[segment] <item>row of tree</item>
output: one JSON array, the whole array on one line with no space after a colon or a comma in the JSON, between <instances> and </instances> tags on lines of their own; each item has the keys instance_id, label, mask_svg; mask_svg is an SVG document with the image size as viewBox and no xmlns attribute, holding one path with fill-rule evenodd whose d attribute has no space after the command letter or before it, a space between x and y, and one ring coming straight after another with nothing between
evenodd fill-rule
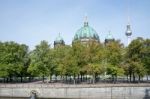
<instances>
[{"instance_id":1,"label":"row of tree","mask_svg":"<svg viewBox=\"0 0 150 99\"><path fill-rule=\"evenodd\" d=\"M150 74L150 39L136 38L138 39L133 40L128 47L123 47L125 46L119 42L121 41L113 41L106 44L94 42L95 41L89 41L88 43L84 44L78 41L72 44L72 46L67 45L63 46L59 45L54 48L50 48L52 47L45 41L41 41L41 43L35 47L34 51L29 51L29 49L27 45L15 43L16 42L0 42L0 78L4 78L5 81L12 81L13 76L14 77L20 77L22 83L22 77L43 77L43 83L44 81L44 77L49 77L50 81L51 80L53 75L55 75L56 81L58 76L63 80L68 78L74 82L74 84L77 80L78 77L82 83L85 79L87 80L89 76L92 77L92 83L95 83L96 79L97 78L101 75L110 75L111 81L116 82L118 77L127 77L128 82L135 82L137 78L139 82L140 81L142 77L147 76Z\"/></svg>"}]
</instances>

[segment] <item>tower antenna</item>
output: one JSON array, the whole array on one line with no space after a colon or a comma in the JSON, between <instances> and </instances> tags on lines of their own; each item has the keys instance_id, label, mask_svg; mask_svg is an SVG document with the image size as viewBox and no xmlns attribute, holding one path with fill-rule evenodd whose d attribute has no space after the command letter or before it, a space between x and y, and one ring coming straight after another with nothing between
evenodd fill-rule
<instances>
[{"instance_id":1,"label":"tower antenna","mask_svg":"<svg viewBox=\"0 0 150 99\"><path fill-rule=\"evenodd\" d=\"M130 5L129 1L130 0L128 0L127 5L127 13L128 15L127 14L128 18L127 22L128 20L127 28L125 34L127 37L127 45L129 45L131 41L131 37L132 33L130 24L130 20L129 7L129 3Z\"/></svg>"},{"instance_id":2,"label":"tower antenna","mask_svg":"<svg viewBox=\"0 0 150 99\"><path fill-rule=\"evenodd\" d=\"M129 25L130 23L130 8L129 5L130 7L129 3L130 5L129 0L127 0L127 21Z\"/></svg>"}]
</instances>

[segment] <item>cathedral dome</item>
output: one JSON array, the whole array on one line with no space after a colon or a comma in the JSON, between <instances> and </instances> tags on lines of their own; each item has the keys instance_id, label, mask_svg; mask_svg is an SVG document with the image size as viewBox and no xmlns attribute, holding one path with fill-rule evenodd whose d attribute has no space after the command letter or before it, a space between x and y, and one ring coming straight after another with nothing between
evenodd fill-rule
<instances>
[{"instance_id":1,"label":"cathedral dome","mask_svg":"<svg viewBox=\"0 0 150 99\"><path fill-rule=\"evenodd\" d=\"M64 41L63 38L59 35L60 36L56 37L55 42L60 43L63 41Z\"/></svg>"},{"instance_id":2,"label":"cathedral dome","mask_svg":"<svg viewBox=\"0 0 150 99\"><path fill-rule=\"evenodd\" d=\"M105 38L105 39L109 39L108 40L114 39L112 34L110 32L109 30L109 32Z\"/></svg>"},{"instance_id":3,"label":"cathedral dome","mask_svg":"<svg viewBox=\"0 0 150 99\"><path fill-rule=\"evenodd\" d=\"M56 36L56 38L54 42L54 46L58 44L62 45L66 44L65 43L63 39L60 35L60 32L57 38Z\"/></svg>"},{"instance_id":4,"label":"cathedral dome","mask_svg":"<svg viewBox=\"0 0 150 99\"><path fill-rule=\"evenodd\" d=\"M115 40L113 37L113 36L110 32L109 30L109 32L105 38L105 44L111 42Z\"/></svg>"},{"instance_id":5,"label":"cathedral dome","mask_svg":"<svg viewBox=\"0 0 150 99\"><path fill-rule=\"evenodd\" d=\"M75 34L74 39L75 40L82 40L80 41L85 40L94 40L99 41L99 37L97 33L93 28L89 26L87 21L85 21L84 24L85 25L78 30L77 31Z\"/></svg>"}]
</instances>

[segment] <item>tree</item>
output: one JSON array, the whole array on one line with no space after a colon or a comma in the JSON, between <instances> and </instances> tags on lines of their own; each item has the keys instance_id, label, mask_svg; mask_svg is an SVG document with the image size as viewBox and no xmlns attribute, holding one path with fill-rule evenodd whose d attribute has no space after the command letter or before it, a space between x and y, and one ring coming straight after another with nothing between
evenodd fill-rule
<instances>
[{"instance_id":1,"label":"tree","mask_svg":"<svg viewBox=\"0 0 150 99\"><path fill-rule=\"evenodd\" d=\"M35 50L32 51L30 55L31 61L30 65L28 69L28 72L35 76L42 76L43 78L43 83L44 81L44 76L48 76L50 72L49 69L51 65L50 62L52 60L49 60L49 55L48 57L49 53L48 55L50 49L50 45L47 43L49 42L43 41L42 40L40 44L36 46Z\"/></svg>"},{"instance_id":2,"label":"tree","mask_svg":"<svg viewBox=\"0 0 150 99\"><path fill-rule=\"evenodd\" d=\"M73 76L74 84L76 83L76 76L80 74L80 67L78 65L78 61L77 63L76 57L73 52L73 51L72 47L69 51L69 52L66 56L64 60L66 61L64 61L67 66L67 74ZM69 61L68 62L68 60L69 60Z\"/></svg>"},{"instance_id":3,"label":"tree","mask_svg":"<svg viewBox=\"0 0 150 99\"><path fill-rule=\"evenodd\" d=\"M92 81L94 85L95 81L95 78L96 74L101 74L105 72L104 69L103 65L94 63L89 63L87 66L87 73L91 75L92 75L93 81Z\"/></svg>"},{"instance_id":4,"label":"tree","mask_svg":"<svg viewBox=\"0 0 150 99\"><path fill-rule=\"evenodd\" d=\"M84 69L83 69L86 64L87 66L86 60L87 62L87 59L85 55L86 55L86 50L85 52L86 46L79 41L77 41L73 43L72 46L72 52L73 50L72 54L76 59L78 67L79 65L80 70L80 74L81 74L85 73Z\"/></svg>"},{"instance_id":5,"label":"tree","mask_svg":"<svg viewBox=\"0 0 150 99\"><path fill-rule=\"evenodd\" d=\"M3 77L8 77L9 75L10 81L12 81L12 77L22 76L21 72L22 72L26 63L25 60L28 53L28 46L27 46L23 44L19 44L12 41L10 42L8 42L0 43L0 51L1 49L0 54L1 54L0 59L0 71L2 71L1 74ZM22 78L21 81L22 83Z\"/></svg>"},{"instance_id":6,"label":"tree","mask_svg":"<svg viewBox=\"0 0 150 99\"><path fill-rule=\"evenodd\" d=\"M55 76L60 75L62 80L64 80L64 75L65 77L68 73L67 68L68 70L68 65L69 61L67 61L71 59L65 57L68 57L69 53L70 55L69 50L72 48L69 46L62 45L61 47L61 45L56 47L53 49L53 56L52 63L54 67L54 74L57 75Z\"/></svg>"},{"instance_id":7,"label":"tree","mask_svg":"<svg viewBox=\"0 0 150 99\"><path fill-rule=\"evenodd\" d=\"M116 83L117 79L117 76L121 76L125 73L124 72L123 68L119 67L115 65L110 65L112 64L108 65L107 70L107 74L109 74L113 77L112 78L113 83Z\"/></svg>"},{"instance_id":8,"label":"tree","mask_svg":"<svg viewBox=\"0 0 150 99\"><path fill-rule=\"evenodd\" d=\"M20 52L20 55L19 59L20 57L22 64L23 62L23 69L21 69L20 74L19 72L18 76L21 77L21 83L23 81L22 77L28 76L27 75L27 69L30 63L29 56L29 50L27 45L23 44L20 45L19 54Z\"/></svg>"},{"instance_id":9,"label":"tree","mask_svg":"<svg viewBox=\"0 0 150 99\"><path fill-rule=\"evenodd\" d=\"M9 74L10 73L6 70L8 70L8 66L5 65L7 64L2 64L1 62L0 67L0 77L4 77L4 78L8 76Z\"/></svg>"},{"instance_id":10,"label":"tree","mask_svg":"<svg viewBox=\"0 0 150 99\"><path fill-rule=\"evenodd\" d=\"M129 70L129 72L128 72L130 76L130 83L131 81L131 77L133 78L133 82L135 82L135 77L138 76L139 78L139 83L140 81L140 77L143 77L145 75L146 71L146 70L143 66L143 65L142 61L143 57L142 51L144 46L143 47L144 43L143 45L144 39L142 38L138 38L134 40L130 43L130 44L127 49L126 56L126 62L124 63L128 64L128 66L126 70Z\"/></svg>"},{"instance_id":11,"label":"tree","mask_svg":"<svg viewBox=\"0 0 150 99\"><path fill-rule=\"evenodd\" d=\"M81 82L83 79L83 77L87 72L85 67L87 66L87 57L86 53L87 55L86 49L86 45L84 44L81 43L83 42L77 41L73 43L72 46L72 56L75 58L77 66L76 68L78 68L78 71L81 76ZM79 79L79 74L78 77Z\"/></svg>"},{"instance_id":12,"label":"tree","mask_svg":"<svg viewBox=\"0 0 150 99\"><path fill-rule=\"evenodd\" d=\"M150 39L145 39L147 40L144 40L143 44L143 48L141 52L142 54L142 59L141 59L143 64L146 69L147 75L149 75L150 75ZM147 77L148 80L148 76Z\"/></svg>"},{"instance_id":13,"label":"tree","mask_svg":"<svg viewBox=\"0 0 150 99\"><path fill-rule=\"evenodd\" d=\"M104 63L103 65L103 60L104 58L102 54L103 52L103 46L100 42L90 41L87 43L87 45L85 50L86 54L85 52L85 57L87 61L86 62L87 64L85 68L86 68L87 72L87 74L92 75L93 81L93 85L95 82L95 78L99 75L105 72Z\"/></svg>"},{"instance_id":14,"label":"tree","mask_svg":"<svg viewBox=\"0 0 150 99\"><path fill-rule=\"evenodd\" d=\"M8 66L6 64L5 65L3 61L5 60L3 59L5 54L4 53L4 49L5 51L4 47L4 43L0 42L0 77L7 77L9 74L8 70Z\"/></svg>"},{"instance_id":15,"label":"tree","mask_svg":"<svg viewBox=\"0 0 150 99\"><path fill-rule=\"evenodd\" d=\"M107 43L105 47L106 53L106 60L108 64L107 67L107 74L111 75L112 77L112 81L115 82L117 81L117 76L122 75L124 72L122 68L122 64L121 66L123 56L122 51L123 53L123 44L120 43L120 41L113 41L108 43Z\"/></svg>"}]
</instances>

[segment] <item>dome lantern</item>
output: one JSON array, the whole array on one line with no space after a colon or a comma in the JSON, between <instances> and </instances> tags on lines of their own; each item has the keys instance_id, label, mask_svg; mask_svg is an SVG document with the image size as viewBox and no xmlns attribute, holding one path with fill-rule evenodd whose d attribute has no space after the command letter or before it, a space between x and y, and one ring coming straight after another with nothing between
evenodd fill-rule
<instances>
[{"instance_id":1,"label":"dome lantern","mask_svg":"<svg viewBox=\"0 0 150 99\"><path fill-rule=\"evenodd\" d=\"M85 16L84 23L84 27L88 26L88 23L87 16Z\"/></svg>"},{"instance_id":2,"label":"dome lantern","mask_svg":"<svg viewBox=\"0 0 150 99\"><path fill-rule=\"evenodd\" d=\"M59 32L58 38L57 36L54 42L54 47L57 45L65 45L65 43L63 39L60 34Z\"/></svg>"}]
</instances>

